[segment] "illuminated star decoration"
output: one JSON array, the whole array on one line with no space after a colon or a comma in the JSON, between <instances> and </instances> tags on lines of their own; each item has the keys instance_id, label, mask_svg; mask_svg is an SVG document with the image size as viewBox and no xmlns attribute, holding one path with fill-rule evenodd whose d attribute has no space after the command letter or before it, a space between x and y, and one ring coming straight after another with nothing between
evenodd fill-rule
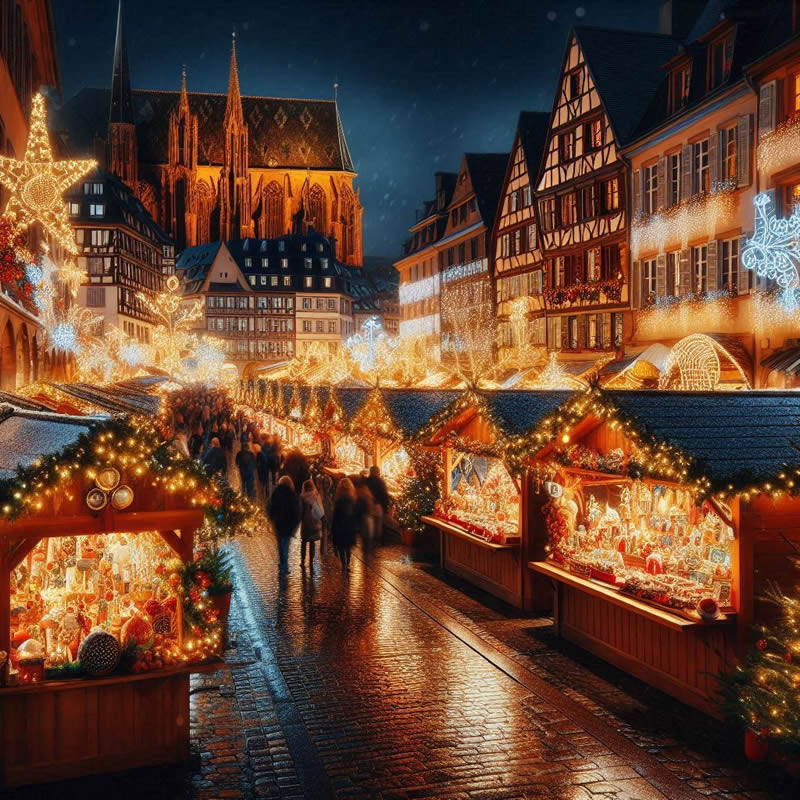
<instances>
[{"instance_id":1,"label":"illuminated star decoration","mask_svg":"<svg viewBox=\"0 0 800 800\"><path fill-rule=\"evenodd\" d=\"M389 338L383 330L380 319L376 316L371 316L361 325L363 333L355 334L346 340L345 345L354 359L359 365L362 371L367 372L373 371L389 357L397 345L397 340Z\"/></svg>"},{"instance_id":2,"label":"illuminated star decoration","mask_svg":"<svg viewBox=\"0 0 800 800\"><path fill-rule=\"evenodd\" d=\"M62 197L62 193L98 165L92 160L54 161L48 134L44 99L40 92L33 96L30 130L24 159L20 161L9 157L0 156L0 183L10 191L11 195L5 210L6 214L15 218L19 229L27 229L33 222L39 222L67 253L75 255L77 250L66 207Z\"/></svg>"},{"instance_id":3,"label":"illuminated star decoration","mask_svg":"<svg viewBox=\"0 0 800 800\"><path fill-rule=\"evenodd\" d=\"M769 193L759 193L754 200L756 210L754 234L742 249L742 262L746 268L755 271L759 276L775 280L783 290L783 302L787 309L794 311L798 309L797 290L800 286L800 215L796 211L789 219L781 219L776 217Z\"/></svg>"}]
</instances>

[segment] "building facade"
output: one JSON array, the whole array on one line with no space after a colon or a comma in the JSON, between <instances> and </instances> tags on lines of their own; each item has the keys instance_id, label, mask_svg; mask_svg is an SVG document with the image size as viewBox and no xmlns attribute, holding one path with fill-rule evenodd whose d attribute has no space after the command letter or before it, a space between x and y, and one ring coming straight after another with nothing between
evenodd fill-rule
<instances>
[{"instance_id":1,"label":"building facade","mask_svg":"<svg viewBox=\"0 0 800 800\"><path fill-rule=\"evenodd\" d=\"M509 154L483 153L468 153L463 156L450 202L447 207L447 220L442 238L435 245L440 276L441 351L443 359L467 350L485 347L487 338L493 342L495 338L495 313L490 266L491 234Z\"/></svg>"},{"instance_id":2,"label":"building facade","mask_svg":"<svg viewBox=\"0 0 800 800\"><path fill-rule=\"evenodd\" d=\"M544 286L544 261L539 241L537 205L533 196L549 122L549 114L542 112L522 112L519 118L502 188L493 230L490 251L492 257L499 346L500 354L509 349L517 350L525 346L546 347L546 320L543 294Z\"/></svg>"},{"instance_id":3,"label":"building facade","mask_svg":"<svg viewBox=\"0 0 800 800\"><path fill-rule=\"evenodd\" d=\"M340 261L356 266L362 263L362 207L354 182L357 176L347 144L336 100L305 100L243 96L240 92L235 41L232 52L227 95L189 92L185 73L178 92L131 90L120 3L111 90L83 89L64 106L59 120L70 152L96 155L107 163L108 169L130 185L156 221L174 238L178 250L217 240L227 241L252 237L277 238L301 225L304 232L312 228L336 240Z\"/></svg>"},{"instance_id":4,"label":"building facade","mask_svg":"<svg viewBox=\"0 0 800 800\"><path fill-rule=\"evenodd\" d=\"M456 173L436 172L435 177L435 190L434 199L423 203L416 222L409 230L409 238L404 245L402 258L394 264L399 276L400 335L404 337L424 337L438 354L441 330L440 305L440 292L441 284L439 260L436 245L443 235L449 219L448 208L457 179Z\"/></svg>"},{"instance_id":5,"label":"building facade","mask_svg":"<svg viewBox=\"0 0 800 800\"><path fill-rule=\"evenodd\" d=\"M21 159L25 153L33 93L43 86L60 90L60 77L56 54L55 30L50 0L1 0L0 5L0 154ZM11 391L50 372L50 364L39 351L42 338L40 321L31 306L25 303L13 287L2 284L0 288L0 390ZM40 242L45 240L42 232L33 227L28 233L28 248L37 253ZM7 192L0 185L0 209L4 209L8 200ZM59 257L55 247L52 256Z\"/></svg>"},{"instance_id":6,"label":"building facade","mask_svg":"<svg viewBox=\"0 0 800 800\"><path fill-rule=\"evenodd\" d=\"M98 168L64 194L79 250L77 264L86 274L85 282L79 289L78 304L86 307L103 317L105 324L119 328L140 343L149 344L154 321L147 302L139 297L140 293L151 297L162 290L165 274L169 274L174 258L174 243L151 217L129 187L115 176Z\"/></svg>"},{"instance_id":7,"label":"building facade","mask_svg":"<svg viewBox=\"0 0 800 800\"><path fill-rule=\"evenodd\" d=\"M242 375L252 376L258 368L302 355L312 343L323 343L332 354L356 331L354 300L359 282L364 280L361 268L351 267L336 259L332 242L313 231L307 234L297 233L273 239L252 238L186 248L176 263L176 273L182 281L185 301L203 300L204 316L197 326L208 334L223 341L229 359Z\"/></svg>"}]
</instances>

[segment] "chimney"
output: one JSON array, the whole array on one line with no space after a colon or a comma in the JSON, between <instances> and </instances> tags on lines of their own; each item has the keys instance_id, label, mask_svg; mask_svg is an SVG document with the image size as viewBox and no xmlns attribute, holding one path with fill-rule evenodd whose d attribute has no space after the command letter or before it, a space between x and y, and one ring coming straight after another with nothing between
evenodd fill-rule
<instances>
[{"instance_id":1,"label":"chimney","mask_svg":"<svg viewBox=\"0 0 800 800\"><path fill-rule=\"evenodd\" d=\"M706 4L706 0L662 0L659 10L659 32L666 35L670 35L682 41L686 40L696 20Z\"/></svg>"}]
</instances>

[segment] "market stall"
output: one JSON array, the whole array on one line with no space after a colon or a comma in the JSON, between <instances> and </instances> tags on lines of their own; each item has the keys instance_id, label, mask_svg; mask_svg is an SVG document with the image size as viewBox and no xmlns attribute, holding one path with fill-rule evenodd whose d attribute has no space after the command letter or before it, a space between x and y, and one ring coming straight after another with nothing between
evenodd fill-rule
<instances>
[{"instance_id":1,"label":"market stall","mask_svg":"<svg viewBox=\"0 0 800 800\"><path fill-rule=\"evenodd\" d=\"M419 434L419 441L429 448L435 448L441 452L444 478L440 498L431 514L422 518L425 523L439 532L441 566L515 606L532 605L523 555L528 552L527 525L530 501L528 483L522 470L512 470L504 455L508 439L531 427L568 396L565 392L499 392L468 392L435 414Z\"/></svg>"},{"instance_id":2,"label":"market stall","mask_svg":"<svg viewBox=\"0 0 800 800\"><path fill-rule=\"evenodd\" d=\"M542 495L549 498L528 534L544 543L545 557L529 562L530 569L550 582L554 590L554 620L557 633L679 699L707 711L716 711L716 675L729 664L753 622L758 620L754 573L762 591L767 580L785 578L786 563L771 555L800 537L796 514L800 504L785 492L793 487L796 472L786 465L800 461L791 443L800 409L800 398L774 393L729 394L723 397L694 393L597 392L571 400L527 442L534 456L528 464Z\"/></svg>"},{"instance_id":3,"label":"market stall","mask_svg":"<svg viewBox=\"0 0 800 800\"><path fill-rule=\"evenodd\" d=\"M0 431L5 447L0 459L0 653L2 661L0 771L2 785L11 786L182 760L189 756L189 675L218 659L226 600L212 597L210 573L200 570L193 554L196 532L207 531L209 508L215 521L230 522L240 510L234 497L218 493L216 485L167 449L151 426L122 420L96 420L4 407L0 413Z\"/></svg>"}]
</instances>

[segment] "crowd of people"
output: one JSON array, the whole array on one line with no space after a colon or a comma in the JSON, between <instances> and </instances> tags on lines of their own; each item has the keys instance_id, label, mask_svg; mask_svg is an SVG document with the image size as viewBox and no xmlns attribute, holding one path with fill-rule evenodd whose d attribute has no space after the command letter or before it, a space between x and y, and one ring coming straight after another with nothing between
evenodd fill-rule
<instances>
[{"instance_id":1,"label":"crowd of people","mask_svg":"<svg viewBox=\"0 0 800 800\"><path fill-rule=\"evenodd\" d=\"M171 395L174 434L173 446L184 455L201 461L209 474L228 478L235 464L242 491L252 502L263 504L278 540L279 572L288 574L291 543L299 535L301 568L314 566L318 542L320 554L330 546L338 556L343 574L349 573L351 552L359 538L366 553L382 535L384 519L390 510L391 496L377 466L372 466L367 474L336 479L325 473L312 476L308 459L296 448L284 453L280 437L263 431L240 411L236 412L230 398L221 390L186 389Z\"/></svg>"}]
</instances>

